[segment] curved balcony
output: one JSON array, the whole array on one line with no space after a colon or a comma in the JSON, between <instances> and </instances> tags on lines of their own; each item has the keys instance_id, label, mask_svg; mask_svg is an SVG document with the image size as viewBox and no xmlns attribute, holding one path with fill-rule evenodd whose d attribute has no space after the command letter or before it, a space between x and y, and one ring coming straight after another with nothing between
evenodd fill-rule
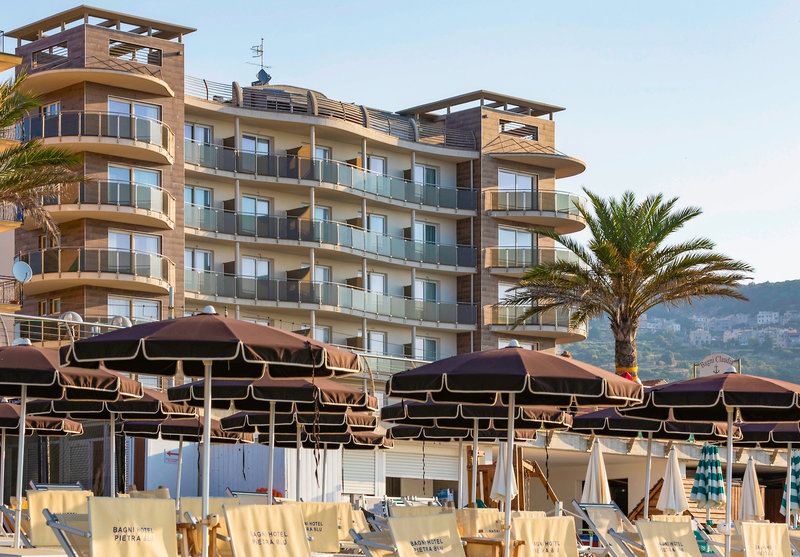
<instances>
[{"instance_id":1,"label":"curved balcony","mask_svg":"<svg viewBox=\"0 0 800 557\"><path fill-rule=\"evenodd\" d=\"M110 155L133 158L156 163L172 164L174 160L174 136L172 130L161 121L139 116L96 111L62 112L56 115L44 116L40 115L24 119L18 130L18 138L23 141L40 138L45 144L54 145L76 151L90 151Z\"/></svg>"},{"instance_id":2,"label":"curved balcony","mask_svg":"<svg viewBox=\"0 0 800 557\"><path fill-rule=\"evenodd\" d=\"M485 250L484 265L489 268L491 273L521 277L528 268L542 263L560 261L579 261L577 257L569 250L561 248L529 248L507 247L492 247Z\"/></svg>"},{"instance_id":3,"label":"curved balcony","mask_svg":"<svg viewBox=\"0 0 800 557\"><path fill-rule=\"evenodd\" d=\"M470 215L478 208L476 190L418 183L411 180L371 172L346 163L329 160L314 160L300 157L259 154L185 140L184 160L190 170L215 173L226 173L233 177L244 177L256 180L284 183L288 180L298 181L310 187L325 187L384 203L431 211Z\"/></svg>"},{"instance_id":4,"label":"curved balcony","mask_svg":"<svg viewBox=\"0 0 800 557\"><path fill-rule=\"evenodd\" d=\"M21 227L23 222L22 214L16 206L10 203L2 203L0 206L0 233L15 229Z\"/></svg>"},{"instance_id":5,"label":"curved balcony","mask_svg":"<svg viewBox=\"0 0 800 557\"><path fill-rule=\"evenodd\" d=\"M184 211L185 226L189 234L218 237L257 244L310 247L367 258L393 264L454 272L474 272L476 264L476 249L470 246L446 245L420 242L400 237L380 234L341 222L265 215L251 215L186 204Z\"/></svg>"},{"instance_id":6,"label":"curved balcony","mask_svg":"<svg viewBox=\"0 0 800 557\"><path fill-rule=\"evenodd\" d=\"M558 233L564 234L576 232L585 228L585 220L576 208L583 200L582 196L560 191L506 191L492 190L485 193L485 208L490 216L499 219L525 223L552 228Z\"/></svg>"},{"instance_id":7,"label":"curved balcony","mask_svg":"<svg viewBox=\"0 0 800 557\"><path fill-rule=\"evenodd\" d=\"M173 196L161 187L149 184L118 182L102 182L68 184L59 195L44 198L43 203L56 221L60 223L77 219L90 218L167 229L174 229L175 201Z\"/></svg>"},{"instance_id":8,"label":"curved balcony","mask_svg":"<svg viewBox=\"0 0 800 557\"><path fill-rule=\"evenodd\" d=\"M33 251L22 254L19 259L29 264L33 272L32 280L25 285L25 294L29 295L79 286L90 286L121 289L160 294L168 294L170 286L174 284L175 265L171 260L160 254L130 250L122 250L102 248L80 248L58 247Z\"/></svg>"},{"instance_id":9,"label":"curved balcony","mask_svg":"<svg viewBox=\"0 0 800 557\"><path fill-rule=\"evenodd\" d=\"M490 330L540 338L554 338L558 343L577 342L587 339L587 329L585 325L573 327L570 320L572 312L568 310L554 309L530 317L515 327L517 320L525 312L525 307L517 306L489 306L488 310L487 321Z\"/></svg>"},{"instance_id":10,"label":"curved balcony","mask_svg":"<svg viewBox=\"0 0 800 557\"><path fill-rule=\"evenodd\" d=\"M395 323L466 330L474 329L476 321L476 307L472 304L429 302L404 297L381 294L338 283L289 280L278 280L266 278L251 278L185 268L184 277L184 287L187 298L218 301L231 304L243 302L252 307L276 307L290 309L318 310L332 313L345 314Z\"/></svg>"},{"instance_id":11,"label":"curved balcony","mask_svg":"<svg viewBox=\"0 0 800 557\"><path fill-rule=\"evenodd\" d=\"M0 277L0 312L8 313L15 312L21 309L22 297L22 284L12 277Z\"/></svg>"}]
</instances>

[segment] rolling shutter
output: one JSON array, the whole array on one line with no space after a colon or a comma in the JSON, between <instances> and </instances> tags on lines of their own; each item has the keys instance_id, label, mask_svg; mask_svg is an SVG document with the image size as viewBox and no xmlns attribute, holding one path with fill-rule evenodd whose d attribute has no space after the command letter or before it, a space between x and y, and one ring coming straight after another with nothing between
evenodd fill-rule
<instances>
[{"instance_id":1,"label":"rolling shutter","mask_svg":"<svg viewBox=\"0 0 800 557\"><path fill-rule=\"evenodd\" d=\"M354 451L342 450L342 457L343 481L343 493L356 494L375 495L375 451Z\"/></svg>"},{"instance_id":2,"label":"rolling shutter","mask_svg":"<svg viewBox=\"0 0 800 557\"><path fill-rule=\"evenodd\" d=\"M407 453L399 452L395 450L386 452L386 477L446 480L458 481L458 456L438 455L425 455L423 460L423 455L419 453Z\"/></svg>"}]
</instances>

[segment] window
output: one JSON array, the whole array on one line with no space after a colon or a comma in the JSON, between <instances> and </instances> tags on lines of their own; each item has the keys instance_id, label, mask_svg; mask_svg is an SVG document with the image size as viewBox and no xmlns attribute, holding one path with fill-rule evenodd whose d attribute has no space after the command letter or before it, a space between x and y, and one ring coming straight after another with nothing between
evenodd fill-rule
<instances>
[{"instance_id":1,"label":"window","mask_svg":"<svg viewBox=\"0 0 800 557\"><path fill-rule=\"evenodd\" d=\"M271 260L253 257L243 256L241 259L241 270L240 274L242 277L256 279L268 279L270 275Z\"/></svg>"},{"instance_id":2,"label":"window","mask_svg":"<svg viewBox=\"0 0 800 557\"><path fill-rule=\"evenodd\" d=\"M369 353L381 355L386 355L388 351L387 333L379 331L367 331L367 350Z\"/></svg>"},{"instance_id":3,"label":"window","mask_svg":"<svg viewBox=\"0 0 800 557\"><path fill-rule=\"evenodd\" d=\"M138 62L138 63L156 65L160 66L162 63L162 50L155 48L111 39L109 42L109 56L113 58Z\"/></svg>"},{"instance_id":4,"label":"window","mask_svg":"<svg viewBox=\"0 0 800 557\"><path fill-rule=\"evenodd\" d=\"M60 101L56 101L40 106L40 112L41 116L46 117L57 116L61 112L61 108Z\"/></svg>"},{"instance_id":5,"label":"window","mask_svg":"<svg viewBox=\"0 0 800 557\"><path fill-rule=\"evenodd\" d=\"M132 251L159 254L161 253L161 236L121 231L115 231L109 230L108 237L108 247L110 250L123 251Z\"/></svg>"},{"instance_id":6,"label":"window","mask_svg":"<svg viewBox=\"0 0 800 557\"><path fill-rule=\"evenodd\" d=\"M418 184L431 185L439 185L439 169L435 167L421 164L415 164L413 170L414 182Z\"/></svg>"},{"instance_id":7,"label":"window","mask_svg":"<svg viewBox=\"0 0 800 557\"><path fill-rule=\"evenodd\" d=\"M60 234L56 235L54 238L49 235L45 234L39 236L38 242L39 246L39 249L48 249L54 247L60 246Z\"/></svg>"},{"instance_id":8,"label":"window","mask_svg":"<svg viewBox=\"0 0 800 557\"><path fill-rule=\"evenodd\" d=\"M319 265L315 265L314 281L320 283L326 283L331 282L331 267Z\"/></svg>"},{"instance_id":9,"label":"window","mask_svg":"<svg viewBox=\"0 0 800 557\"><path fill-rule=\"evenodd\" d=\"M134 324L146 322L156 321L160 319L160 302L155 300L114 296L108 296L108 313L109 317L118 316L128 317Z\"/></svg>"},{"instance_id":10,"label":"window","mask_svg":"<svg viewBox=\"0 0 800 557\"><path fill-rule=\"evenodd\" d=\"M422 279L416 279L414 283L414 299L426 302L431 302L435 303L439 301L439 282Z\"/></svg>"},{"instance_id":11,"label":"window","mask_svg":"<svg viewBox=\"0 0 800 557\"><path fill-rule=\"evenodd\" d=\"M439 355L439 339L430 337L417 336L415 340L415 351L414 358L429 361L434 361L438 359Z\"/></svg>"},{"instance_id":12,"label":"window","mask_svg":"<svg viewBox=\"0 0 800 557\"><path fill-rule=\"evenodd\" d=\"M241 214L260 216L268 216L270 213L270 200L248 196L242 196L241 201Z\"/></svg>"},{"instance_id":13,"label":"window","mask_svg":"<svg viewBox=\"0 0 800 557\"><path fill-rule=\"evenodd\" d=\"M367 288L369 291L385 295L387 292L387 275L383 273L379 273L369 272L367 276L368 278L367 284Z\"/></svg>"},{"instance_id":14,"label":"window","mask_svg":"<svg viewBox=\"0 0 800 557\"><path fill-rule=\"evenodd\" d=\"M510 121L501 119L499 122L499 133L513 136L528 140L538 141L538 127L534 125L530 125L519 122Z\"/></svg>"},{"instance_id":15,"label":"window","mask_svg":"<svg viewBox=\"0 0 800 557\"><path fill-rule=\"evenodd\" d=\"M184 199L185 203L202 207L211 208L211 202L212 194L210 189L194 186L185 186L184 190L185 194Z\"/></svg>"},{"instance_id":16,"label":"window","mask_svg":"<svg viewBox=\"0 0 800 557\"><path fill-rule=\"evenodd\" d=\"M271 150L271 143L270 139L253 135L242 135L241 145L242 151L263 155L269 155Z\"/></svg>"},{"instance_id":17,"label":"window","mask_svg":"<svg viewBox=\"0 0 800 557\"><path fill-rule=\"evenodd\" d=\"M414 223L414 241L435 244L438 242L438 225L430 223L420 222L418 221Z\"/></svg>"},{"instance_id":18,"label":"window","mask_svg":"<svg viewBox=\"0 0 800 557\"><path fill-rule=\"evenodd\" d=\"M383 215L373 214L369 214L367 218L367 230L371 231L376 233L385 235L387 232L387 217Z\"/></svg>"},{"instance_id":19,"label":"window","mask_svg":"<svg viewBox=\"0 0 800 557\"><path fill-rule=\"evenodd\" d=\"M319 341L326 343L331 343L331 327L329 326L318 325L314 327L313 339ZM308 331L312 330L310 324L303 324L301 328L303 330Z\"/></svg>"},{"instance_id":20,"label":"window","mask_svg":"<svg viewBox=\"0 0 800 557\"><path fill-rule=\"evenodd\" d=\"M48 314L48 310L49 308L47 299L42 299L44 300L39 300L38 305L38 313L40 316L44 316Z\"/></svg>"},{"instance_id":21,"label":"window","mask_svg":"<svg viewBox=\"0 0 800 557\"><path fill-rule=\"evenodd\" d=\"M68 47L66 41L58 44L50 46L32 53L31 56L31 64L32 68L37 68L58 62L65 61L68 57Z\"/></svg>"},{"instance_id":22,"label":"window","mask_svg":"<svg viewBox=\"0 0 800 557\"><path fill-rule=\"evenodd\" d=\"M184 266L187 268L209 272L212 270L213 262L213 252L207 250L191 249L185 249L184 256L185 257Z\"/></svg>"},{"instance_id":23,"label":"window","mask_svg":"<svg viewBox=\"0 0 800 557\"><path fill-rule=\"evenodd\" d=\"M514 287L519 286L515 283L505 282L498 282L498 301L501 302L510 297L515 295Z\"/></svg>"},{"instance_id":24,"label":"window","mask_svg":"<svg viewBox=\"0 0 800 557\"><path fill-rule=\"evenodd\" d=\"M254 318L244 317L240 317L239 319L247 322L259 324L267 326L272 326L272 324L271 320L266 319Z\"/></svg>"},{"instance_id":25,"label":"window","mask_svg":"<svg viewBox=\"0 0 800 557\"><path fill-rule=\"evenodd\" d=\"M532 192L536 190L537 186L537 176L533 175L517 173L505 170L498 170L498 190L508 192Z\"/></svg>"},{"instance_id":26,"label":"window","mask_svg":"<svg viewBox=\"0 0 800 557\"><path fill-rule=\"evenodd\" d=\"M537 342L518 341L519 347L530 350L538 350L538 346L539 346ZM498 338L498 348L507 348L512 339Z\"/></svg>"},{"instance_id":27,"label":"window","mask_svg":"<svg viewBox=\"0 0 800 557\"><path fill-rule=\"evenodd\" d=\"M110 203L128 206L134 206L159 210L163 210L163 196L156 190L160 185L160 172L155 170L143 168L108 165L108 197Z\"/></svg>"},{"instance_id":28,"label":"window","mask_svg":"<svg viewBox=\"0 0 800 557\"><path fill-rule=\"evenodd\" d=\"M498 247L505 248L530 249L534 246L534 242L535 238L534 234L527 230L505 227L498 227Z\"/></svg>"},{"instance_id":29,"label":"window","mask_svg":"<svg viewBox=\"0 0 800 557\"><path fill-rule=\"evenodd\" d=\"M155 120L161 120L161 107L157 105L132 101L124 99L109 97L108 102L108 107L109 113L126 116L133 116Z\"/></svg>"},{"instance_id":30,"label":"window","mask_svg":"<svg viewBox=\"0 0 800 557\"><path fill-rule=\"evenodd\" d=\"M325 147L315 146L314 158L318 160L331 160L331 150L329 147Z\"/></svg>"},{"instance_id":31,"label":"window","mask_svg":"<svg viewBox=\"0 0 800 557\"><path fill-rule=\"evenodd\" d=\"M56 315L61 313L61 298L51 298L49 299L43 299L38 302L39 316L51 315Z\"/></svg>"},{"instance_id":32,"label":"window","mask_svg":"<svg viewBox=\"0 0 800 557\"><path fill-rule=\"evenodd\" d=\"M385 175L387 166L385 157L380 157L369 155L367 157L367 168L368 170L377 174Z\"/></svg>"},{"instance_id":33,"label":"window","mask_svg":"<svg viewBox=\"0 0 800 557\"><path fill-rule=\"evenodd\" d=\"M185 129L184 133L186 139L205 145L211 145L213 142L213 128L210 126L192 123L185 123Z\"/></svg>"}]
</instances>

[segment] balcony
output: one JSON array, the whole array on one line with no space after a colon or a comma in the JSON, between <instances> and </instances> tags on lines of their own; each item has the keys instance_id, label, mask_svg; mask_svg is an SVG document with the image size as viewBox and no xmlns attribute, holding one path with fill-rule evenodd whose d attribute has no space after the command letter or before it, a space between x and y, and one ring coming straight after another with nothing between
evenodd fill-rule
<instances>
[{"instance_id":1,"label":"balcony","mask_svg":"<svg viewBox=\"0 0 800 557\"><path fill-rule=\"evenodd\" d=\"M566 261L579 262L578 258L570 251L562 248L538 248L494 247L485 249L485 266L489 268L491 273L512 276L522 276L527 269L541 263L560 261Z\"/></svg>"},{"instance_id":2,"label":"balcony","mask_svg":"<svg viewBox=\"0 0 800 557\"><path fill-rule=\"evenodd\" d=\"M559 179L574 176L585 171L586 165L583 161L557 150L554 146L543 144L536 140L534 140L502 134L485 145L483 150L484 154L500 160L536 166L553 170L554 178Z\"/></svg>"},{"instance_id":3,"label":"balcony","mask_svg":"<svg viewBox=\"0 0 800 557\"><path fill-rule=\"evenodd\" d=\"M570 310L554 309L530 317L520 324L514 327L517 320L524 312L526 308L522 306L488 306L487 311L487 320L490 330L498 332L511 332L515 334L541 338L554 338L558 343L577 342L587 339L587 330L585 324L578 327L572 327L570 320L572 314Z\"/></svg>"},{"instance_id":4,"label":"balcony","mask_svg":"<svg viewBox=\"0 0 800 557\"><path fill-rule=\"evenodd\" d=\"M14 205L9 203L0 204L0 233L19 228L22 224L22 215L18 208Z\"/></svg>"},{"instance_id":5,"label":"balcony","mask_svg":"<svg viewBox=\"0 0 800 557\"><path fill-rule=\"evenodd\" d=\"M476 190L419 183L399 177L390 176L368 171L346 163L328 160L315 160L293 156L264 155L241 151L225 147L185 140L184 158L187 165L194 165L196 170L214 173L223 172L276 182L291 180L305 181L308 186L321 186L381 202L402 206L455 213L473 214L477 207Z\"/></svg>"},{"instance_id":6,"label":"balcony","mask_svg":"<svg viewBox=\"0 0 800 557\"><path fill-rule=\"evenodd\" d=\"M165 229L174 229L175 201L173 196L161 187L149 184L120 182L100 182L75 183L66 185L60 194L43 198L43 204L51 214L56 222L60 223L78 219L90 218Z\"/></svg>"},{"instance_id":7,"label":"balcony","mask_svg":"<svg viewBox=\"0 0 800 557\"><path fill-rule=\"evenodd\" d=\"M341 222L263 215L257 216L186 204L184 211L185 227L197 232L187 231L202 236L213 235L217 238L221 235L229 236L228 240L261 244L277 244L319 248L329 251L349 254L400 265L413 265L421 268L440 269L456 272L473 272L476 265L476 249L470 246L466 246L426 243L373 232Z\"/></svg>"},{"instance_id":8,"label":"balcony","mask_svg":"<svg viewBox=\"0 0 800 557\"><path fill-rule=\"evenodd\" d=\"M33 139L41 139L45 144L57 146L80 152L89 151L110 155L132 158L162 164L172 164L174 160L174 135L170 128L160 121L144 117L104 112L63 112L50 116L35 116L24 120L18 129L18 139L25 141Z\"/></svg>"},{"instance_id":9,"label":"balcony","mask_svg":"<svg viewBox=\"0 0 800 557\"><path fill-rule=\"evenodd\" d=\"M22 295L22 284L12 277L0 277L0 312L11 313L18 311L21 307Z\"/></svg>"},{"instance_id":10,"label":"balcony","mask_svg":"<svg viewBox=\"0 0 800 557\"><path fill-rule=\"evenodd\" d=\"M33 251L22 254L19 259L29 264L33 272L32 280L24 286L26 295L81 286L89 286L121 289L160 294L167 294L170 286L174 284L175 265L172 261L160 254L130 250L121 250L102 248L80 248L59 247Z\"/></svg>"},{"instance_id":11,"label":"balcony","mask_svg":"<svg viewBox=\"0 0 800 557\"><path fill-rule=\"evenodd\" d=\"M251 278L185 268L184 286L187 298L219 301L231 303L247 301L249 306L275 307L291 309L311 309L396 323L466 330L474 329L476 321L476 307L471 304L429 302L398 296L385 295L338 283L289 280L278 280L266 278Z\"/></svg>"},{"instance_id":12,"label":"balcony","mask_svg":"<svg viewBox=\"0 0 800 557\"><path fill-rule=\"evenodd\" d=\"M565 234L576 232L585 228L585 220L578 211L577 206L584 201L581 196L561 191L505 191L492 190L485 193L485 207L489 216L500 219L552 228L558 233Z\"/></svg>"}]
</instances>

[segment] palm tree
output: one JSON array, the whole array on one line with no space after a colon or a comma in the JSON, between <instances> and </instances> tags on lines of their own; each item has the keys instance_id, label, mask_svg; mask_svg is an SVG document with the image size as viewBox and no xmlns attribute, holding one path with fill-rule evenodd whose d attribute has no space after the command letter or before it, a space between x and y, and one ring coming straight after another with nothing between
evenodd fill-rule
<instances>
[{"instance_id":1,"label":"palm tree","mask_svg":"<svg viewBox=\"0 0 800 557\"><path fill-rule=\"evenodd\" d=\"M41 198L59 193L65 183L79 181L81 176L72 168L81 163L82 159L80 155L63 149L46 147L38 140L29 140L0 151L0 204L11 204L20 213L51 236L58 234L58 227L48 212L42 207ZM15 78L0 84L0 131L13 128L32 110L38 108L40 104L36 97L25 91L25 74L21 73Z\"/></svg>"},{"instance_id":2,"label":"palm tree","mask_svg":"<svg viewBox=\"0 0 800 557\"><path fill-rule=\"evenodd\" d=\"M651 195L639 203L632 191L625 192L619 199L605 199L584 188L591 210L581 203L577 208L587 224L591 237L585 247L569 237L547 230L532 230L540 235L552 239L566 247L576 257L538 264L527 270L513 294L502 304L527 306L516 321L517 325L534 315L556 308L566 307L572 310L571 320L574 327L602 314L606 315L615 340L615 363L617 373L629 372L636 379L638 370L636 340L640 317L648 310L658 305L675 306L691 304L700 299L715 296L747 300L737 289L753 269L747 264L714 252L715 243L703 237L668 244L671 236L688 222L702 213L698 207L676 208L677 198L665 199L663 195Z\"/></svg>"}]
</instances>

